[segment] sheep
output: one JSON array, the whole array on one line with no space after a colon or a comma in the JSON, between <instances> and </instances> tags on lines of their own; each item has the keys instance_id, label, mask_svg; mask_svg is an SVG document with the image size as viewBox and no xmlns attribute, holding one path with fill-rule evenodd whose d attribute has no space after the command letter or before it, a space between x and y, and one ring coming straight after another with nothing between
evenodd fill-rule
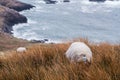
<instances>
[{"instance_id":1,"label":"sheep","mask_svg":"<svg viewBox=\"0 0 120 80\"><path fill-rule=\"evenodd\" d=\"M0 52L0 56L4 56L6 54L4 52Z\"/></svg>"},{"instance_id":2,"label":"sheep","mask_svg":"<svg viewBox=\"0 0 120 80\"><path fill-rule=\"evenodd\" d=\"M66 52L65 55L71 62L84 62L87 63L85 62L91 63L92 57L92 51L90 49L85 43L81 42L76 42L72 43Z\"/></svg>"},{"instance_id":3,"label":"sheep","mask_svg":"<svg viewBox=\"0 0 120 80\"><path fill-rule=\"evenodd\" d=\"M19 47L19 49L18 47L16 51L22 53L27 51L28 50L24 47Z\"/></svg>"}]
</instances>

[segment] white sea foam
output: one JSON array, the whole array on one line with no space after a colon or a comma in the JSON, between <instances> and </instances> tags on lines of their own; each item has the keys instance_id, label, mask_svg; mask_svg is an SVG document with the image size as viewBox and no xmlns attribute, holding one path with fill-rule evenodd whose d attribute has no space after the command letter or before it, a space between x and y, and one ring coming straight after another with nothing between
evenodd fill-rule
<instances>
[{"instance_id":1,"label":"white sea foam","mask_svg":"<svg viewBox=\"0 0 120 80\"><path fill-rule=\"evenodd\" d=\"M106 6L107 7L116 8L120 8L120 1L107 1L104 3Z\"/></svg>"},{"instance_id":2,"label":"white sea foam","mask_svg":"<svg viewBox=\"0 0 120 80\"><path fill-rule=\"evenodd\" d=\"M65 41L59 40L48 39L50 40L45 43L63 43Z\"/></svg>"},{"instance_id":3,"label":"white sea foam","mask_svg":"<svg viewBox=\"0 0 120 80\"><path fill-rule=\"evenodd\" d=\"M81 3L82 7L81 5L81 11L85 13L92 13L101 11L106 12L111 12L113 8L120 8L120 1L105 1L104 3L90 2L88 0L85 0L81 1Z\"/></svg>"},{"instance_id":4,"label":"white sea foam","mask_svg":"<svg viewBox=\"0 0 120 80\"><path fill-rule=\"evenodd\" d=\"M30 29L31 24L34 25L32 24L37 24L37 22L32 20L28 19L28 23L18 24L14 26L13 25L13 29L12 33L13 31L13 36L20 38L27 39L29 40L35 38L33 39L37 39L36 35L38 35ZM24 31L24 28L28 27L26 28L29 28Z\"/></svg>"}]
</instances>

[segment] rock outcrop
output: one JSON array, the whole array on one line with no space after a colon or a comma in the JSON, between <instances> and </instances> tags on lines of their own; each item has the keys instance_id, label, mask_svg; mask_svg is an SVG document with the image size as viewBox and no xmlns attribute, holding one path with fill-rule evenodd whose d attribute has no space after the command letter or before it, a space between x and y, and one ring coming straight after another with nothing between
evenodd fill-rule
<instances>
[{"instance_id":1,"label":"rock outcrop","mask_svg":"<svg viewBox=\"0 0 120 80\"><path fill-rule=\"evenodd\" d=\"M70 0L63 0L63 2L70 2Z\"/></svg>"},{"instance_id":2,"label":"rock outcrop","mask_svg":"<svg viewBox=\"0 0 120 80\"><path fill-rule=\"evenodd\" d=\"M33 40L30 41L30 43L44 43L50 41L48 39L38 40L33 39Z\"/></svg>"},{"instance_id":3,"label":"rock outcrop","mask_svg":"<svg viewBox=\"0 0 120 80\"><path fill-rule=\"evenodd\" d=\"M19 11L20 11L32 8L33 6L29 4L23 3L19 1L15 0L0 0L0 51L3 50L12 49L20 46L24 46L29 44L28 41L20 39L18 39L14 37L10 34L12 34L11 30L12 32L12 26L19 23L25 23L27 22L27 18L19 13Z\"/></svg>"},{"instance_id":4,"label":"rock outcrop","mask_svg":"<svg viewBox=\"0 0 120 80\"><path fill-rule=\"evenodd\" d=\"M53 4L57 3L57 1L49 0L44 0L46 4Z\"/></svg>"},{"instance_id":5,"label":"rock outcrop","mask_svg":"<svg viewBox=\"0 0 120 80\"><path fill-rule=\"evenodd\" d=\"M24 3L16 0L0 0L0 4L3 6L5 6L9 8L13 9L17 11L20 11L32 8L33 7L35 7L29 4Z\"/></svg>"},{"instance_id":6,"label":"rock outcrop","mask_svg":"<svg viewBox=\"0 0 120 80\"><path fill-rule=\"evenodd\" d=\"M33 7L35 7L29 4L24 3L16 0L0 0L0 32L5 32L11 34L13 24L14 25L20 23L26 23L27 22L27 18L24 16L18 13L17 11L20 11L32 8Z\"/></svg>"},{"instance_id":7,"label":"rock outcrop","mask_svg":"<svg viewBox=\"0 0 120 80\"><path fill-rule=\"evenodd\" d=\"M12 27L14 24L22 23L26 23L27 22L27 18L24 16L20 14L16 11L12 9L6 8L8 7L0 6L0 17L1 21L0 26L1 30L7 33L10 33L11 35Z\"/></svg>"}]
</instances>

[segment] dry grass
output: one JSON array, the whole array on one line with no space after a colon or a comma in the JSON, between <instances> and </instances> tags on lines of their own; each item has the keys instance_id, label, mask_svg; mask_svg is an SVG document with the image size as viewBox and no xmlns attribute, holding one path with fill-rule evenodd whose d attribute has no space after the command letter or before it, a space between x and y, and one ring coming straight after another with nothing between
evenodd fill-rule
<instances>
[{"instance_id":1,"label":"dry grass","mask_svg":"<svg viewBox=\"0 0 120 80\"><path fill-rule=\"evenodd\" d=\"M11 54L6 55L6 57L0 59L0 80L120 80L120 45L113 45L105 43L102 43L98 45L94 44L90 44L87 42L86 42L90 47L92 49L93 55L93 61L91 65L89 66L83 63L71 63L65 58L64 54L68 48L70 44L71 43L55 44L50 44L38 45L34 45L28 48L28 51L24 53L8 52Z\"/></svg>"}]
</instances>

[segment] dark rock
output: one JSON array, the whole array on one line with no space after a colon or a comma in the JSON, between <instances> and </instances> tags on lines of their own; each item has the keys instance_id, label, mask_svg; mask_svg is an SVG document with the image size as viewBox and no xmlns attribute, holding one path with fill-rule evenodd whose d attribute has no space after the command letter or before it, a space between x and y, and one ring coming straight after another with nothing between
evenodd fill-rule
<instances>
[{"instance_id":1,"label":"dark rock","mask_svg":"<svg viewBox=\"0 0 120 80\"><path fill-rule=\"evenodd\" d=\"M31 43L46 43L44 42L48 41L48 39L38 40L32 39L34 40L30 40Z\"/></svg>"},{"instance_id":2,"label":"dark rock","mask_svg":"<svg viewBox=\"0 0 120 80\"><path fill-rule=\"evenodd\" d=\"M57 3L57 1L49 0L44 0L46 4L53 4Z\"/></svg>"},{"instance_id":3,"label":"dark rock","mask_svg":"<svg viewBox=\"0 0 120 80\"><path fill-rule=\"evenodd\" d=\"M20 46L25 46L29 44L27 40L19 39L16 38L11 35L13 33L11 32L13 29L12 27L14 24L23 23L27 22L27 18L24 16L18 13L17 11L20 11L32 8L33 6L29 4L23 3L16 0L0 0L0 50L5 50L12 49L16 48Z\"/></svg>"},{"instance_id":4,"label":"dark rock","mask_svg":"<svg viewBox=\"0 0 120 80\"><path fill-rule=\"evenodd\" d=\"M14 25L15 24L22 23L26 23L27 22L27 18L24 16L20 14L16 11L12 9L6 8L8 7L0 6L0 17L2 26L1 24L0 27L4 32L12 34L11 33L13 24Z\"/></svg>"},{"instance_id":5,"label":"dark rock","mask_svg":"<svg viewBox=\"0 0 120 80\"><path fill-rule=\"evenodd\" d=\"M48 39L44 39L44 41L50 41Z\"/></svg>"},{"instance_id":6,"label":"dark rock","mask_svg":"<svg viewBox=\"0 0 120 80\"><path fill-rule=\"evenodd\" d=\"M70 0L63 0L63 2L70 2Z\"/></svg>"},{"instance_id":7,"label":"dark rock","mask_svg":"<svg viewBox=\"0 0 120 80\"><path fill-rule=\"evenodd\" d=\"M34 39L29 42L33 43L45 43L45 40L36 40Z\"/></svg>"},{"instance_id":8,"label":"dark rock","mask_svg":"<svg viewBox=\"0 0 120 80\"><path fill-rule=\"evenodd\" d=\"M0 0L0 4L4 6L8 7L17 11L20 11L32 8L33 7L35 7L29 4L24 3L16 0Z\"/></svg>"}]
</instances>

